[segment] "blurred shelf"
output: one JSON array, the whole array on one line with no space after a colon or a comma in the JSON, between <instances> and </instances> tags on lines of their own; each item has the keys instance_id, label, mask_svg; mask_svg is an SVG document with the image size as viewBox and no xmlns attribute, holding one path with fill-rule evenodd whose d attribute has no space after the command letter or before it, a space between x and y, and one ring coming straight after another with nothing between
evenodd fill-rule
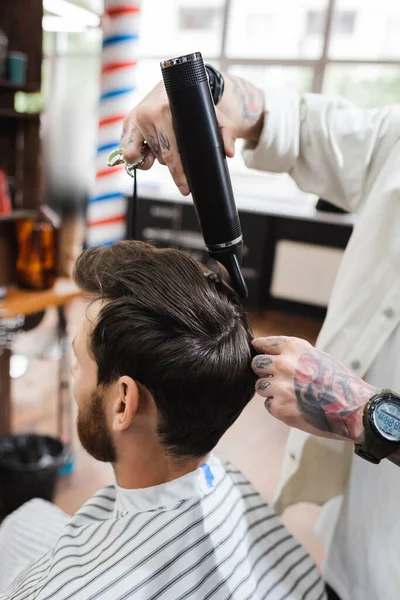
<instances>
[{"instance_id":1,"label":"blurred shelf","mask_svg":"<svg viewBox=\"0 0 400 600\"><path fill-rule=\"evenodd\" d=\"M0 214L0 222L13 221L20 219L29 218L36 218L37 214L38 214L37 211L33 210L26 210L20 209L22 210L15 210L11 213L7 215L4 215Z\"/></svg>"},{"instance_id":2,"label":"blurred shelf","mask_svg":"<svg viewBox=\"0 0 400 600\"><path fill-rule=\"evenodd\" d=\"M0 118L9 119L10 119L33 120L38 121L40 120L40 113L24 113L18 112L12 109L8 109L0 108Z\"/></svg>"},{"instance_id":3,"label":"blurred shelf","mask_svg":"<svg viewBox=\"0 0 400 600\"><path fill-rule=\"evenodd\" d=\"M8 90L17 92L18 91L30 93L40 92L40 84L34 83L29 83L21 84L10 82L4 79L0 79L0 89Z\"/></svg>"}]
</instances>

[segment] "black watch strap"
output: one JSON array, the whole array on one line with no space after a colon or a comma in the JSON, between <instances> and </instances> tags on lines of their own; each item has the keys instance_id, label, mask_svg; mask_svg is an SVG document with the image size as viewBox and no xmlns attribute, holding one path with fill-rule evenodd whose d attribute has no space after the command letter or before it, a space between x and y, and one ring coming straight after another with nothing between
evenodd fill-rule
<instances>
[{"instance_id":1,"label":"black watch strap","mask_svg":"<svg viewBox=\"0 0 400 600\"><path fill-rule=\"evenodd\" d=\"M210 88L214 103L216 106L220 101L224 91L224 79L221 73L216 69L212 66L208 64L205 64L208 76Z\"/></svg>"},{"instance_id":2,"label":"black watch strap","mask_svg":"<svg viewBox=\"0 0 400 600\"><path fill-rule=\"evenodd\" d=\"M391 390L385 389L373 396L365 406L363 413L363 422L365 433L365 438L363 444L356 444L354 449L355 454L374 464L379 464L381 460L389 456L395 452L397 448L400 448L400 444L395 444L379 436L379 434L372 429L370 415L370 410L375 400L381 396L388 394L394 394Z\"/></svg>"}]
</instances>

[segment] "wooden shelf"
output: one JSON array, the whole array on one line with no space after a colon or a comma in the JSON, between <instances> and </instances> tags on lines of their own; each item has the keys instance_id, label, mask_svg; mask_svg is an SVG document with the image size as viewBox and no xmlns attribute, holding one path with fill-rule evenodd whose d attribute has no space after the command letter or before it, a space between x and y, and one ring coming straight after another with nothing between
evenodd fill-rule
<instances>
[{"instance_id":1,"label":"wooden shelf","mask_svg":"<svg viewBox=\"0 0 400 600\"><path fill-rule=\"evenodd\" d=\"M14 83L0 78L0 89L18 92L18 91L30 93L40 92L40 84L31 83L19 84Z\"/></svg>"},{"instance_id":2,"label":"wooden shelf","mask_svg":"<svg viewBox=\"0 0 400 600\"><path fill-rule=\"evenodd\" d=\"M33 314L45 310L50 306L61 306L72 300L81 296L81 292L74 282L70 279L66 277L58 277L53 287L46 290L29 290L17 287L7 286L6 297L0 301L0 318L14 318L21 314L26 315Z\"/></svg>"},{"instance_id":3,"label":"wooden shelf","mask_svg":"<svg viewBox=\"0 0 400 600\"><path fill-rule=\"evenodd\" d=\"M32 120L39 121L40 117L40 113L24 113L18 112L12 109L8 109L0 108L0 118L7 119L11 119Z\"/></svg>"},{"instance_id":4,"label":"wooden shelf","mask_svg":"<svg viewBox=\"0 0 400 600\"><path fill-rule=\"evenodd\" d=\"M41 188L40 147L40 114L15 111L14 99L18 96L17 92L35 93L40 91L41 82L43 47L43 31L42 27L43 11L43 0L12 0L8 2L0 0L0 26L8 40L9 50L17 50L28 57L25 83L19 84L8 81L4 75L0 73L0 162L2 167L9 176L15 175L14 188L20 201L10 215L0 215L0 287L14 282L16 277L17 242L15 228L18 219L35 218L39 209ZM0 387L3 391L3 382L6 372L0 372ZM4 395L1 391L0 406L0 432L2 415L1 406ZM37 108L29 104L25 108L18 104L24 111Z\"/></svg>"},{"instance_id":5,"label":"wooden shelf","mask_svg":"<svg viewBox=\"0 0 400 600\"><path fill-rule=\"evenodd\" d=\"M20 209L22 210L15 210L11 213L7 215L4 215L0 214L0 223L2 222L13 221L20 219L29 218L36 218L38 213L34 210L26 210Z\"/></svg>"}]
</instances>

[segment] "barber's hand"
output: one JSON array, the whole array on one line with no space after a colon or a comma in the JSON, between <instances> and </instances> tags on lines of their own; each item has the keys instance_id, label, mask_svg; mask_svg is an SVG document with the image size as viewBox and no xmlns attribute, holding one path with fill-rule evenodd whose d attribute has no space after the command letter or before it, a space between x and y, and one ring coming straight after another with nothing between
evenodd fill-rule
<instances>
[{"instance_id":1,"label":"barber's hand","mask_svg":"<svg viewBox=\"0 0 400 600\"><path fill-rule=\"evenodd\" d=\"M156 159L162 164L167 165L176 184L183 195L189 195L189 187L184 172L173 128L172 117L164 85L162 81L125 117L120 145L124 152L124 159L131 164L140 159L143 152L143 141L147 142L145 161L141 168L145 170L150 169ZM235 141L238 135L248 140L257 141L261 131L263 116L263 96L262 92L247 82L237 77L231 77L225 76L225 90L222 98L216 109L216 113L222 136L225 152L228 157L233 157L235 150Z\"/></svg>"},{"instance_id":2,"label":"barber's hand","mask_svg":"<svg viewBox=\"0 0 400 600\"><path fill-rule=\"evenodd\" d=\"M259 378L256 384L256 392L266 398L265 406L272 415L288 425L319 436L361 443L364 435L362 420L364 406L378 390L366 383L340 363L327 354L316 349L304 340L290 337L268 337L254 340L253 345L260 354L253 359L253 369Z\"/></svg>"},{"instance_id":3,"label":"barber's hand","mask_svg":"<svg viewBox=\"0 0 400 600\"><path fill-rule=\"evenodd\" d=\"M173 127L172 118L167 95L163 82L160 82L125 119L121 141L121 147L124 151L124 157L127 162L133 163L139 159L143 151L142 146L145 139L148 147L144 164L141 168L145 170L149 169L157 158L161 164L168 166L174 181L183 195L188 195L190 190L184 172ZM237 128L217 108L216 111L226 154L229 158L234 156Z\"/></svg>"}]
</instances>

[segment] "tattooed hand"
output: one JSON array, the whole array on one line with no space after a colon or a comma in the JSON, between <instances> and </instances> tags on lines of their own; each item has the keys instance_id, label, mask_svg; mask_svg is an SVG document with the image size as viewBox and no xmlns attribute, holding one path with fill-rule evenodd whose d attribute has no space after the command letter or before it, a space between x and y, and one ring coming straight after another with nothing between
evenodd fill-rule
<instances>
[{"instance_id":1,"label":"tattooed hand","mask_svg":"<svg viewBox=\"0 0 400 600\"><path fill-rule=\"evenodd\" d=\"M186 179L176 141L168 98L162 81L125 117L120 144L124 151L124 157L127 162L133 163L140 159L142 153L145 152L145 161L140 168L146 170L152 167L156 158L162 165L167 165L176 184L183 195L189 195L189 187ZM221 101L216 108L217 117L224 145L225 152L228 157L233 157L235 150L235 141L238 135L247 140L257 141L261 132L263 117L263 93L253 85L237 77L226 76L225 90ZM148 142L143 150L143 141Z\"/></svg>"},{"instance_id":2,"label":"tattooed hand","mask_svg":"<svg viewBox=\"0 0 400 600\"><path fill-rule=\"evenodd\" d=\"M161 81L139 104L136 108L129 113L125 119L120 144L124 151L124 159L131 163L138 160L143 152L143 141L147 142L145 149L146 156L144 164L140 168L146 170L152 167L156 159L162 164L168 167L175 183L183 195L189 195L189 188L183 168L176 140L172 122L172 117L164 85ZM217 114L225 149L226 155L231 158L234 154L234 145L237 134L237 129L235 125L227 120L217 108Z\"/></svg>"},{"instance_id":3,"label":"tattooed hand","mask_svg":"<svg viewBox=\"0 0 400 600\"><path fill-rule=\"evenodd\" d=\"M316 435L360 443L363 439L364 431L362 420L364 406L378 390L366 383L343 365L324 352L316 349L304 340L288 337L257 338L253 343L256 350L264 353L253 358L253 369L259 377L256 386L257 393L266 398L265 404L270 413L275 417L289 425Z\"/></svg>"}]
</instances>

